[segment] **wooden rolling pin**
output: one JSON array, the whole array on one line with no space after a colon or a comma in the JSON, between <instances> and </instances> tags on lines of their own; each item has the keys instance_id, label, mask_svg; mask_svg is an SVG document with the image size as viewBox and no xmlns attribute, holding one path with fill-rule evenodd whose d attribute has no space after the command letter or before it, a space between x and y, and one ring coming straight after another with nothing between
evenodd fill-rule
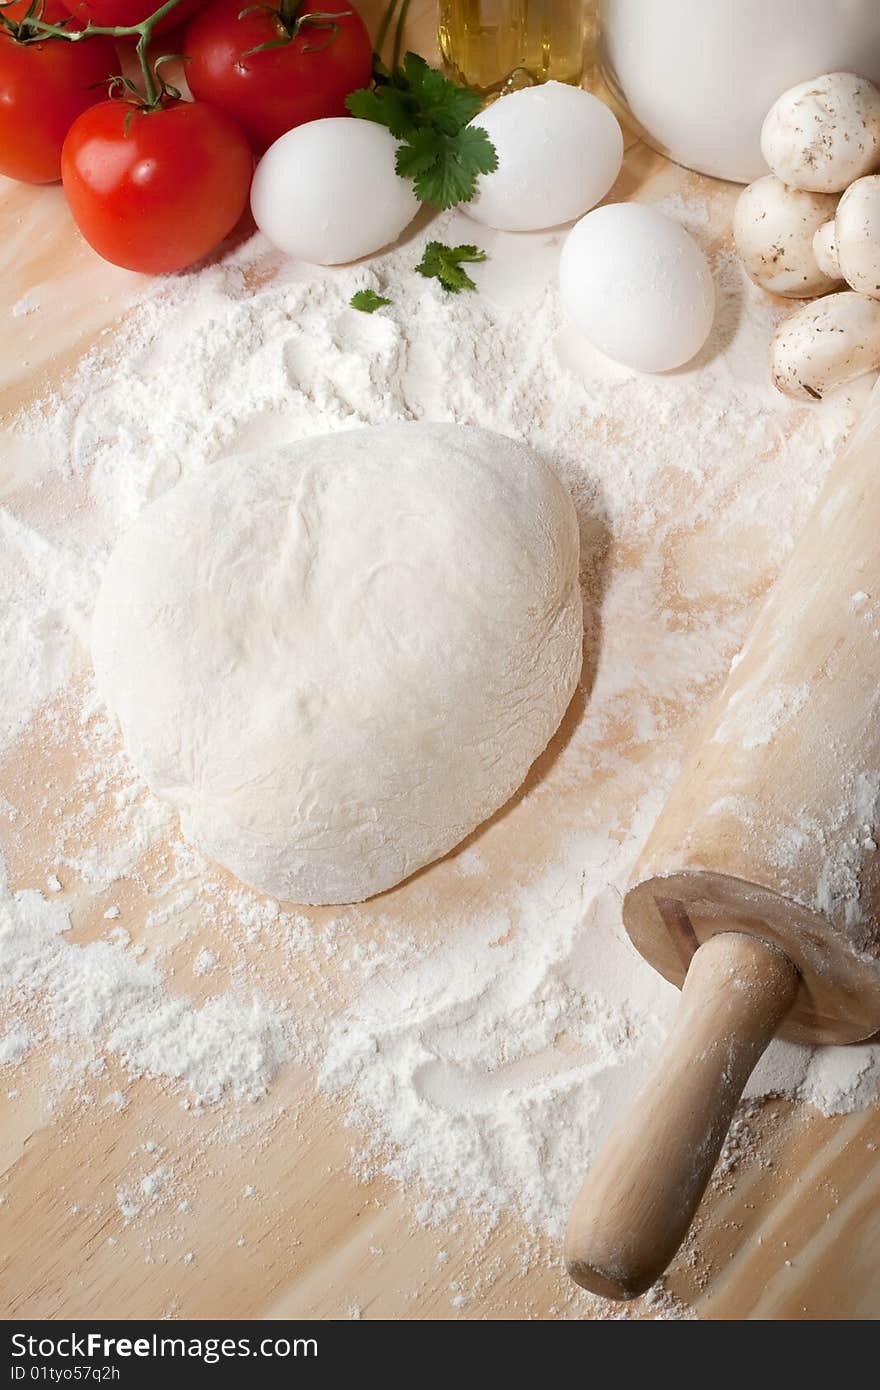
<instances>
[{"instance_id":1,"label":"wooden rolling pin","mask_svg":"<svg viewBox=\"0 0 880 1390\"><path fill-rule=\"evenodd\" d=\"M566 1241L566 1266L578 1284L609 1297L628 1299L646 1290L665 1269L689 1229L749 1074L774 1034L802 1042L844 1044L864 1040L880 1027L880 389L875 387L859 428L837 464L688 758L640 858L622 910L633 945L664 977L683 987L678 1019L644 1092L616 1127L584 1184L570 1217Z\"/></svg>"}]
</instances>

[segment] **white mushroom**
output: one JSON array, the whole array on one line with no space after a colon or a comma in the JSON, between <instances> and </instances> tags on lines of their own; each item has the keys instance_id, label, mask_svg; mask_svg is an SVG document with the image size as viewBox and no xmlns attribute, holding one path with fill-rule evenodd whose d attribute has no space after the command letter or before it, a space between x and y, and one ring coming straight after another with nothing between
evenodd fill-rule
<instances>
[{"instance_id":1,"label":"white mushroom","mask_svg":"<svg viewBox=\"0 0 880 1390\"><path fill-rule=\"evenodd\" d=\"M801 190L828 193L841 192L856 179L880 167L880 93L870 81L848 73L831 73L794 87L783 94L771 108L764 122L761 135L761 149L768 166L782 181Z\"/></svg>"},{"instance_id":2,"label":"white mushroom","mask_svg":"<svg viewBox=\"0 0 880 1390\"><path fill-rule=\"evenodd\" d=\"M880 302L851 291L844 291L803 306L780 326L772 341L770 359L772 380L779 390L792 398L818 400L828 391L853 380L880 367Z\"/></svg>"},{"instance_id":3,"label":"white mushroom","mask_svg":"<svg viewBox=\"0 0 880 1390\"><path fill-rule=\"evenodd\" d=\"M805 298L829 292L840 280L839 272L829 277L819 266L813 248L814 235L835 216L836 195L805 192L788 187L771 174L753 183L741 193L734 212L733 229L737 251L750 278L766 290L786 297Z\"/></svg>"},{"instance_id":4,"label":"white mushroom","mask_svg":"<svg viewBox=\"0 0 880 1390\"><path fill-rule=\"evenodd\" d=\"M854 182L840 200L834 222L817 232L814 241L814 254L843 277L853 290L880 299L880 176L868 176Z\"/></svg>"}]
</instances>

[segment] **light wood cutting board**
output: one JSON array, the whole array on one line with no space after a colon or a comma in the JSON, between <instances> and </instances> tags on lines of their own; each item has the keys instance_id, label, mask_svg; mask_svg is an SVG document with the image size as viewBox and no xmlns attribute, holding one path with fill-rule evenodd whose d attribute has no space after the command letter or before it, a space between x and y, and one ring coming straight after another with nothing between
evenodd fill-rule
<instances>
[{"instance_id":1,"label":"light wood cutting board","mask_svg":"<svg viewBox=\"0 0 880 1390\"><path fill-rule=\"evenodd\" d=\"M347 1171L354 1136L343 1124L344 1105L316 1095L310 1072L289 1067L268 1098L248 1111L249 1132L235 1137L215 1129L226 1122L193 1115L149 1081L126 1084L129 1106L118 1114L70 1098L46 1114L47 1066L38 1051L15 1075L16 1097L0 1104L0 1311L4 1317L348 1317L424 1319L666 1317L666 1305L647 1299L622 1311L573 1289L562 1272L558 1247L537 1239L512 1218L488 1235L465 1218L427 1231L414 1218L420 1194L404 1192L384 1178L360 1184ZM673 1268L668 1287L697 1317L849 1319L880 1317L880 1113L873 1111L830 1120L785 1102L771 1101L748 1118L756 1153L715 1184L701 1212L695 1237ZM102 330L114 331L142 285L140 277L105 266L74 235L58 188L34 190L5 183L0 191L3 273L0 283L0 407L11 411L55 386ZM538 863L579 803L554 777L552 755L503 830L493 825L480 843L492 866L488 891L512 872L511 855ZM41 798L68 795L75 775L75 747L61 752L41 739L39 724L4 777L31 788L31 834L9 864L14 884L39 883L48 870L39 814ZM116 1192L155 1164L156 1153L173 1173L175 1204L160 1203L126 1226ZM620 197L648 178L663 177L671 190L691 179L638 146L630 149ZM107 896L71 900L77 940L87 941L100 932ZM425 53L431 49L435 5L415 2L410 15L410 40ZM11 315L11 309L34 287L50 313ZM433 930L429 913L420 924L411 900L406 906L408 930ZM393 893L382 904L391 921L405 909ZM758 571L750 577L755 600L772 576ZM576 706L556 746L559 751L582 712ZM333 987L345 992L337 964L326 967ZM465 879L457 878L458 906L466 907ZM612 557L612 563L637 565L638 555ZM126 921L144 909L132 898ZM382 8L373 3L360 6L370 18ZM582 789L579 796L602 797L597 787ZM0 472L0 501L9 489Z\"/></svg>"}]
</instances>

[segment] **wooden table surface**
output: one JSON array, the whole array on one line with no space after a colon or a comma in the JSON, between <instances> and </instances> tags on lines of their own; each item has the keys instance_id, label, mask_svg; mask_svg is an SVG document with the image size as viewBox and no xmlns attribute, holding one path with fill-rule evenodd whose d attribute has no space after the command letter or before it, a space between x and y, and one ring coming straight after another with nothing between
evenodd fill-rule
<instances>
[{"instance_id":1,"label":"wooden table surface","mask_svg":"<svg viewBox=\"0 0 880 1390\"><path fill-rule=\"evenodd\" d=\"M669 1316L669 1300L644 1299L624 1310L575 1291L561 1271L558 1249L510 1216L486 1236L477 1220L426 1229L413 1218L418 1198L382 1177L363 1184L348 1172L353 1135L344 1125L345 1102L317 1094L308 1068L289 1065L265 1099L250 1108L247 1133L229 1135L211 1116L195 1118L153 1081L118 1078L129 1104L118 1114L86 1104L81 1095L60 1098L48 1112L49 1062L37 1051L18 1069L15 1100L3 1102L0 1153L0 1307L5 1317L348 1317L427 1319ZM751 1155L715 1184L701 1212L696 1236L672 1269L667 1288L686 1313L703 1318L854 1319L880 1316L880 1114L876 1110L830 1119L786 1102L772 1100L749 1115ZM56 386L103 329L117 324L142 286L141 278L102 264L73 232L59 188L35 189L5 183L0 191L2 242L0 407L11 412ZM42 736L39 719L13 764L3 770L28 814L26 785L34 788L27 850L11 852L10 880L16 886L47 872L36 789L69 790L73 767ZM175 1207L160 1202L129 1226L120 1211L117 1191L148 1166L155 1151L174 1174ZM106 900L81 887L71 894L78 940L98 936ZM430 47L434 5L415 1L409 34L424 52ZM534 807L516 807L514 826L540 844L541 798ZM35 285L50 314L11 316L12 306ZM636 147L626 157L630 171L657 170L659 158ZM145 911L132 885L126 924ZM490 858L503 833L494 826L484 842ZM0 475L0 500L15 497L12 482ZM383 907L393 920L397 898L390 894ZM463 1306L455 1306L454 1290L466 1290ZM381 5L360 7L373 16Z\"/></svg>"}]
</instances>

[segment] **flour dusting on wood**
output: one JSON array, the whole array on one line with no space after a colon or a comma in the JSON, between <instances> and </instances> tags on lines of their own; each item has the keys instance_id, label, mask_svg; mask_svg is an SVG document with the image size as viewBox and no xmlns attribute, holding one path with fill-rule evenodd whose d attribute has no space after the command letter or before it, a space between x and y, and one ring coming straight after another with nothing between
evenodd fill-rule
<instances>
[{"instance_id":1,"label":"flour dusting on wood","mask_svg":"<svg viewBox=\"0 0 880 1390\"><path fill-rule=\"evenodd\" d=\"M554 287L559 237L485 235L491 261L475 269L480 294L452 296L413 273L419 240L368 264L326 273L276 261L257 238L221 263L157 286L53 398L14 423L0 525L0 638L9 657L0 673L5 878L0 903L0 1079L13 1094L13 1075L45 1075L45 1105L85 1104L122 1112L131 1085L158 1085L200 1118L202 1141L226 1145L285 1124L296 1145L297 1114L283 1099L292 1072L303 1067L351 1118L354 1168L366 1178L381 1172L417 1192L424 1223L451 1222L462 1203L490 1225L513 1210L534 1230L557 1236L587 1160L640 1080L668 1027L677 994L635 954L620 926L620 898L636 856L678 768L691 729L743 642L761 594L782 564L862 401L854 395L806 408L781 399L768 384L764 352L777 312L713 239L707 206L670 197L661 206L685 222L711 253L720 302L714 336L693 366L659 379L639 376L599 358L562 321ZM581 686L561 731L509 807L448 859L385 896L357 907L303 911L250 894L180 842L173 817L136 781L91 687L87 639L94 596L111 545L150 500L231 452L385 420L449 419L521 437L560 471L580 514L588 643ZM880 1050L867 1046L830 1053L774 1044L750 1092L787 1091L835 1112L872 1102L880 1074ZM118 1196L124 1228L190 1200L184 1170L142 1154ZM802 697L790 689L738 738L765 743ZM369 286L394 302L373 316L349 308L352 292ZM466 239L452 216L440 230L446 240Z\"/></svg>"}]
</instances>

